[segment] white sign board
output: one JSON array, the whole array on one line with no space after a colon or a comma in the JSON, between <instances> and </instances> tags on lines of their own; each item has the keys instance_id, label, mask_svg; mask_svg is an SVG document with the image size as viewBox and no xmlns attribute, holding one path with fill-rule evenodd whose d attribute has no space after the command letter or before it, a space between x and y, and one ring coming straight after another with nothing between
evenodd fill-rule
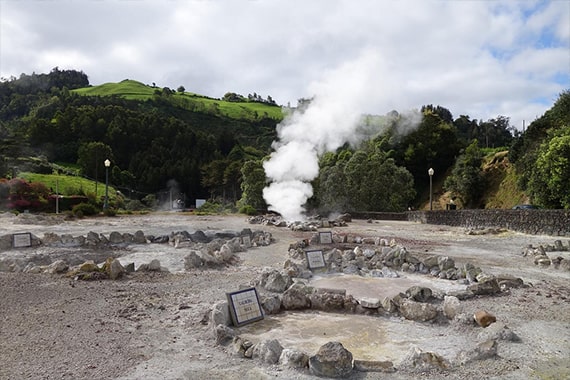
<instances>
[{"instance_id":1,"label":"white sign board","mask_svg":"<svg viewBox=\"0 0 570 380\"><path fill-rule=\"evenodd\" d=\"M332 232L328 231L329 232L319 232L319 240L320 244L332 244L333 240L332 239Z\"/></svg>"},{"instance_id":2,"label":"white sign board","mask_svg":"<svg viewBox=\"0 0 570 380\"><path fill-rule=\"evenodd\" d=\"M243 245L247 248L251 248L252 246L251 239L249 235L245 235L243 236L242 237L242 241Z\"/></svg>"},{"instance_id":3,"label":"white sign board","mask_svg":"<svg viewBox=\"0 0 570 380\"><path fill-rule=\"evenodd\" d=\"M305 251L309 268L310 269L315 269L324 268L326 265L324 260L323 251L321 250L313 250L309 251Z\"/></svg>"},{"instance_id":4,"label":"white sign board","mask_svg":"<svg viewBox=\"0 0 570 380\"><path fill-rule=\"evenodd\" d=\"M232 321L235 326L240 326L263 319L263 315L259 301L258 295L255 287L246 289L226 294L228 300Z\"/></svg>"},{"instance_id":5,"label":"white sign board","mask_svg":"<svg viewBox=\"0 0 570 380\"><path fill-rule=\"evenodd\" d=\"M32 243L31 238L31 233L17 233L12 235L12 247L14 248L31 247Z\"/></svg>"}]
</instances>

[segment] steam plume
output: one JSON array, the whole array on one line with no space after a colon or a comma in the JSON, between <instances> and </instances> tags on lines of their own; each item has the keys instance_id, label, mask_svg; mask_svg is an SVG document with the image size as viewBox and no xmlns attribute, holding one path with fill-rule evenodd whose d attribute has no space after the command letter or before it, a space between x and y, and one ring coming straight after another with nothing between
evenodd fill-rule
<instances>
[{"instance_id":1,"label":"steam plume","mask_svg":"<svg viewBox=\"0 0 570 380\"><path fill-rule=\"evenodd\" d=\"M321 81L312 84L308 90L315 95L307 109L295 111L277 127L278 139L272 145L274 151L269 160L264 163L265 172L271 184L263 190L263 195L270 209L279 213L288 221L304 220L304 205L313 192L310 182L318 176L318 160L320 155L328 151L334 151L345 143L356 144L364 137L358 133L358 122L367 109L381 107L382 91L376 73L385 71L378 55L372 52L366 52L357 59L326 73Z\"/></svg>"}]
</instances>

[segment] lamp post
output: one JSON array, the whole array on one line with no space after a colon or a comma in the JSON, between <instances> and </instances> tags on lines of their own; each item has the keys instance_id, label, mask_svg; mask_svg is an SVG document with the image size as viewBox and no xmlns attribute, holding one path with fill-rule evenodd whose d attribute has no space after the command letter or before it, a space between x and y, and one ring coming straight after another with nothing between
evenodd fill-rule
<instances>
[{"instance_id":1,"label":"lamp post","mask_svg":"<svg viewBox=\"0 0 570 380\"><path fill-rule=\"evenodd\" d=\"M430 180L430 211L433 210L433 193L432 178L434 174L434 170L433 168L429 168L428 173Z\"/></svg>"},{"instance_id":2,"label":"lamp post","mask_svg":"<svg viewBox=\"0 0 570 380\"><path fill-rule=\"evenodd\" d=\"M104 162L106 176L105 179L105 194L104 205L104 209L107 209L108 207L108 170L110 166L111 163L109 159L106 159Z\"/></svg>"}]
</instances>

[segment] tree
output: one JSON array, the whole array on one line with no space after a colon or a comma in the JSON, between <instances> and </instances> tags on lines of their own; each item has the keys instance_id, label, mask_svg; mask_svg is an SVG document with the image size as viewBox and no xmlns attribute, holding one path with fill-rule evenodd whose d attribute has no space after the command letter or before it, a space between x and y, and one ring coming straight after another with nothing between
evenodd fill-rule
<instances>
[{"instance_id":1,"label":"tree","mask_svg":"<svg viewBox=\"0 0 570 380\"><path fill-rule=\"evenodd\" d=\"M104 160L109 159L112 163L114 160L111 147L101 142L89 142L81 145L78 150L78 158L77 163L80 167L82 172L84 175L97 180L100 178L99 173L104 167Z\"/></svg>"},{"instance_id":2,"label":"tree","mask_svg":"<svg viewBox=\"0 0 570 380\"><path fill-rule=\"evenodd\" d=\"M453 117L451 112L446 108L438 105L434 107L432 104L428 104L430 105L426 105L422 106L421 111L423 113L429 112L432 113L437 114L441 119L443 122L451 124L453 121Z\"/></svg>"},{"instance_id":3,"label":"tree","mask_svg":"<svg viewBox=\"0 0 570 380\"><path fill-rule=\"evenodd\" d=\"M241 185L242 195L240 202L244 205L250 205L256 209L263 210L267 210L267 205L263 197L263 190L267 183L265 172L263 168L261 160L248 160L243 165L241 169L242 179Z\"/></svg>"},{"instance_id":4,"label":"tree","mask_svg":"<svg viewBox=\"0 0 570 380\"><path fill-rule=\"evenodd\" d=\"M547 110L541 117L533 121L522 135L514 141L514 143L509 151L509 160L515 164L516 171L519 178L519 186L523 191L527 190L531 176L533 175L538 157L538 152L545 141L552 137L552 131L563 128L570 125L570 90L565 90L559 97L551 109Z\"/></svg>"},{"instance_id":5,"label":"tree","mask_svg":"<svg viewBox=\"0 0 570 380\"><path fill-rule=\"evenodd\" d=\"M480 122L478 130L479 133L475 136L473 136L481 142L480 147L507 147L511 145L513 139L512 130L509 123L510 118L500 115L495 119L490 119L485 122Z\"/></svg>"},{"instance_id":6,"label":"tree","mask_svg":"<svg viewBox=\"0 0 570 380\"><path fill-rule=\"evenodd\" d=\"M384 149L387 139L370 140L362 149L351 152L347 149L343 149L336 154L324 154L320 161L320 170L315 192L318 199L319 209L324 212L339 211L402 211L407 208L415 195L412 175L404 168L396 165L395 161Z\"/></svg>"},{"instance_id":7,"label":"tree","mask_svg":"<svg viewBox=\"0 0 570 380\"><path fill-rule=\"evenodd\" d=\"M480 196L484 187L484 181L481 170L482 154L477 140L473 140L473 142L466 148L464 153L459 156L452 170L451 175L447 177L444 183L444 189L451 192L455 196L459 198L464 207L471 207L476 206Z\"/></svg>"},{"instance_id":8,"label":"tree","mask_svg":"<svg viewBox=\"0 0 570 380\"><path fill-rule=\"evenodd\" d=\"M181 85L181 87L180 85L177 89L177 92L182 93L186 92L185 91L185 87Z\"/></svg>"},{"instance_id":9,"label":"tree","mask_svg":"<svg viewBox=\"0 0 570 380\"><path fill-rule=\"evenodd\" d=\"M444 173L453 165L458 154L462 146L461 142L458 138L455 126L442 120L440 116L427 107L424 111L422 120L418 128L402 138L400 142L395 145L395 157L397 166L403 166L413 175L416 193L421 195L421 191L427 186L429 179L427 172L430 167L433 167L437 173Z\"/></svg>"},{"instance_id":10,"label":"tree","mask_svg":"<svg viewBox=\"0 0 570 380\"><path fill-rule=\"evenodd\" d=\"M528 188L534 202L548 208L559 208L570 209L570 125L562 129L555 131L554 135L550 140L543 143L538 152L535 168L531 174Z\"/></svg>"},{"instance_id":11,"label":"tree","mask_svg":"<svg viewBox=\"0 0 570 380\"><path fill-rule=\"evenodd\" d=\"M222 100L230 102L244 102L245 100L245 99L242 95L235 93L231 92L227 92L223 97Z\"/></svg>"}]
</instances>

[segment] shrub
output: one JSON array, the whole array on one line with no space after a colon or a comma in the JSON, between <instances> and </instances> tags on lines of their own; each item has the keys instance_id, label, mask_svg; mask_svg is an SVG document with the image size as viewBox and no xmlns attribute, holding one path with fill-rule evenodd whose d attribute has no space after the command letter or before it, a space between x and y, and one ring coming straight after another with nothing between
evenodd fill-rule
<instances>
[{"instance_id":1,"label":"shrub","mask_svg":"<svg viewBox=\"0 0 570 380\"><path fill-rule=\"evenodd\" d=\"M140 211L146 209L146 207L141 201L137 200L132 200L127 203L126 202L125 209L128 211Z\"/></svg>"},{"instance_id":2,"label":"shrub","mask_svg":"<svg viewBox=\"0 0 570 380\"><path fill-rule=\"evenodd\" d=\"M257 211L253 206L249 205L244 205L246 206L242 206L239 210L240 213L245 214L250 216L257 215Z\"/></svg>"},{"instance_id":3,"label":"shrub","mask_svg":"<svg viewBox=\"0 0 570 380\"><path fill-rule=\"evenodd\" d=\"M79 204L74 206L72 210L73 214L78 217L89 216L95 215L99 213L99 209L94 205L90 203L81 203Z\"/></svg>"},{"instance_id":4,"label":"shrub","mask_svg":"<svg viewBox=\"0 0 570 380\"><path fill-rule=\"evenodd\" d=\"M107 208L103 210L104 215L109 217L113 217L116 216L117 212L116 209L112 208Z\"/></svg>"}]
</instances>

